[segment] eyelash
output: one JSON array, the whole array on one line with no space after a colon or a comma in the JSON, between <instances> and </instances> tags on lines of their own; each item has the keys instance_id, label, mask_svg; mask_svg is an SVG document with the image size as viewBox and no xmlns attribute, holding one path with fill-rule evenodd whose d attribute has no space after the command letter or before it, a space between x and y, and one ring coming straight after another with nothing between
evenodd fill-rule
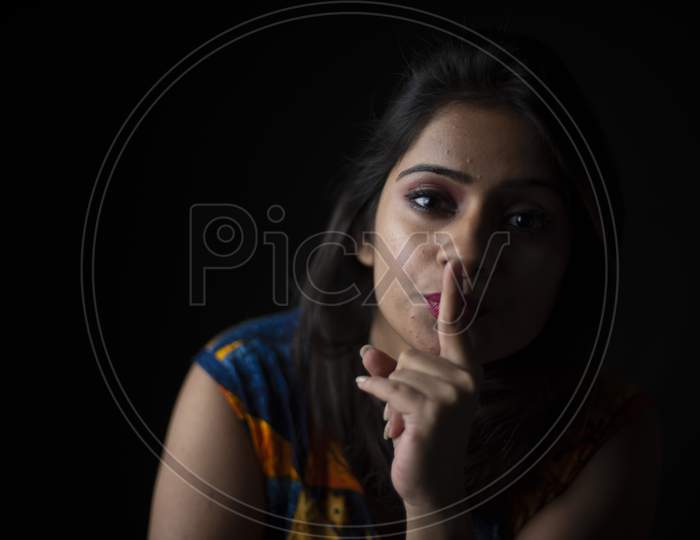
<instances>
[{"instance_id":1,"label":"eyelash","mask_svg":"<svg viewBox=\"0 0 700 540\"><path fill-rule=\"evenodd\" d=\"M411 207L421 212L428 213L434 213L433 209L430 209L415 203L415 200L421 197L434 197L446 202L447 198L442 196L440 193L434 190L418 189L406 195ZM446 214L450 214L454 213L454 210L443 211L439 213Z\"/></svg>"},{"instance_id":2,"label":"eyelash","mask_svg":"<svg viewBox=\"0 0 700 540\"><path fill-rule=\"evenodd\" d=\"M435 190L418 189L409 193L406 197L411 207L422 213L443 215L448 217L454 214L455 209L441 210L443 211L427 208L416 203L415 200L422 197L434 197L439 199L444 202L447 202L447 198ZM530 229L526 229L516 228L518 232L532 234L539 230L543 229L550 223L551 219L548 213L540 210L535 210L531 211L510 213L507 217L520 216L531 216L540 219L540 224Z\"/></svg>"}]
</instances>

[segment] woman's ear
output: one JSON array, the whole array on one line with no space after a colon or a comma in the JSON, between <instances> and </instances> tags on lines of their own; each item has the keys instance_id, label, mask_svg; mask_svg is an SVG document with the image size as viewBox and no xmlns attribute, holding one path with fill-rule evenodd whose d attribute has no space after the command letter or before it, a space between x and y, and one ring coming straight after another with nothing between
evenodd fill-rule
<instances>
[{"instance_id":1,"label":"woman's ear","mask_svg":"<svg viewBox=\"0 0 700 540\"><path fill-rule=\"evenodd\" d=\"M374 261L374 247L370 243L364 242L360 242L360 247L356 255L359 262L365 266L369 267L373 267Z\"/></svg>"}]
</instances>

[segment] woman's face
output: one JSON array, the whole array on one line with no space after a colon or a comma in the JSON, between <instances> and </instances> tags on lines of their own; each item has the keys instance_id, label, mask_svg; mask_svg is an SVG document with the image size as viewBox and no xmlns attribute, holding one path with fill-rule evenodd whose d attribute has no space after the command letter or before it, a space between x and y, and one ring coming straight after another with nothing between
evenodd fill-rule
<instances>
[{"instance_id":1,"label":"woman's face","mask_svg":"<svg viewBox=\"0 0 700 540\"><path fill-rule=\"evenodd\" d=\"M476 318L469 329L475 353L483 363L507 356L525 347L542 329L553 307L570 252L571 229L562 191L563 187L549 163L545 147L532 126L523 118L506 109L490 109L459 103L441 109L390 172L381 193L374 225L374 237L358 251L359 262L373 268L375 297L377 301L369 341L395 358L404 350L412 348L439 355L440 350L435 317L424 295L441 291L444 265L452 258L460 258L474 288L473 297L480 303ZM510 242L504 246L504 234L494 236L491 247L486 250L489 239L496 231L508 231ZM444 168L455 173L419 170L422 165ZM475 280L483 258L483 267Z\"/></svg>"}]
</instances>

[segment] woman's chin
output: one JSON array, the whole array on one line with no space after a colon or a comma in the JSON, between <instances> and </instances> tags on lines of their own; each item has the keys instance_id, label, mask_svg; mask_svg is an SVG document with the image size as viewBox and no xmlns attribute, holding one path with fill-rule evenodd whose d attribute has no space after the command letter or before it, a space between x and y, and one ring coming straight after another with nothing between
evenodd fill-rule
<instances>
[{"instance_id":1,"label":"woman's chin","mask_svg":"<svg viewBox=\"0 0 700 540\"><path fill-rule=\"evenodd\" d=\"M432 316L428 310L424 310L420 316L413 319L414 320L418 319L420 324L411 332L415 348L421 351L438 356L440 353L440 343L439 336L437 332L437 320Z\"/></svg>"},{"instance_id":2,"label":"woman's chin","mask_svg":"<svg viewBox=\"0 0 700 540\"><path fill-rule=\"evenodd\" d=\"M415 348L420 351L437 356L441 355L440 354L440 344L438 339L434 339L430 336L426 336L424 337L420 337L415 345Z\"/></svg>"}]
</instances>

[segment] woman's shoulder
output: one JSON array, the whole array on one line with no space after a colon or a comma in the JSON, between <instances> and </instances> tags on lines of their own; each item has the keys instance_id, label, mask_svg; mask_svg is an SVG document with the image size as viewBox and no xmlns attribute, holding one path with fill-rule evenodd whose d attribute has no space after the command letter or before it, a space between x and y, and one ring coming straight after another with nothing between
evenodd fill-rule
<instances>
[{"instance_id":1,"label":"woman's shoulder","mask_svg":"<svg viewBox=\"0 0 700 540\"><path fill-rule=\"evenodd\" d=\"M609 440L624 427L642 415L658 409L656 400L648 389L619 373L607 372L602 375L590 395L580 415L573 424L556 457L561 471L560 480L562 487L568 486L593 455Z\"/></svg>"},{"instance_id":2,"label":"woman's shoulder","mask_svg":"<svg viewBox=\"0 0 700 540\"><path fill-rule=\"evenodd\" d=\"M289 344L298 323L300 311L298 307L293 307L286 310L249 318L227 327L208 340L203 349L220 359L249 341L256 340L267 346L283 346Z\"/></svg>"},{"instance_id":3,"label":"woman's shoulder","mask_svg":"<svg viewBox=\"0 0 700 540\"><path fill-rule=\"evenodd\" d=\"M266 491L270 511L281 516L288 515L290 501L301 488L301 478L306 432L302 405L291 377L291 343L298 318L298 307L248 319L225 328L208 341L194 355L192 361L200 365L218 384L218 388L245 427L266 480Z\"/></svg>"},{"instance_id":4,"label":"woman's shoulder","mask_svg":"<svg viewBox=\"0 0 700 540\"><path fill-rule=\"evenodd\" d=\"M592 388L580 411L546 462L546 466L556 472L562 486L568 485L593 454L608 440L624 426L643 413L657 406L654 396L644 387L618 372L607 371L602 373Z\"/></svg>"},{"instance_id":5,"label":"woman's shoulder","mask_svg":"<svg viewBox=\"0 0 700 540\"><path fill-rule=\"evenodd\" d=\"M586 407L577 431L572 433L577 448L581 451L587 449L592 452L596 450L623 426L644 413L657 408L657 402L649 390L621 374L611 372L603 375L591 396L590 405Z\"/></svg>"},{"instance_id":6,"label":"woman's shoulder","mask_svg":"<svg viewBox=\"0 0 700 540\"><path fill-rule=\"evenodd\" d=\"M193 360L201 365L218 382L229 391L239 394L244 390L240 385L242 381L240 375L248 382L254 384L259 383L260 377L264 375L278 386L286 380L276 380L279 375L287 376L291 359L291 347L293 334L298 322L299 308L292 308L283 311L250 318L229 326L212 337L194 355ZM270 388L258 388L258 390L267 390Z\"/></svg>"},{"instance_id":7,"label":"woman's shoulder","mask_svg":"<svg viewBox=\"0 0 700 540\"><path fill-rule=\"evenodd\" d=\"M325 440L323 446L310 448L304 399L297 387L289 348L298 323L299 307L247 320L227 328L208 341L193 357L219 384L221 390L238 417L244 422L265 477L268 510L279 517L267 518L282 530L291 529L293 536L314 534L335 537L340 534L335 527L350 524L368 524L372 522L366 508L362 487L351 471L336 441Z\"/></svg>"},{"instance_id":8,"label":"woman's shoulder","mask_svg":"<svg viewBox=\"0 0 700 540\"><path fill-rule=\"evenodd\" d=\"M248 319L228 327L217 334L196 352L192 360L201 366L215 381L238 417L246 422L253 435L260 432L273 433L286 440L294 438L295 423L299 421L300 404L294 392L295 385L292 376L291 342L298 318L298 308L292 308L284 311Z\"/></svg>"},{"instance_id":9,"label":"woman's shoulder","mask_svg":"<svg viewBox=\"0 0 700 540\"><path fill-rule=\"evenodd\" d=\"M564 491L573 481L596 452L610 439L625 426L643 414L657 408L656 400L650 392L641 385L618 373L606 372L601 375L594 385L580 412L558 442L535 468L533 473L514 490L513 528L515 532L541 508Z\"/></svg>"}]
</instances>

